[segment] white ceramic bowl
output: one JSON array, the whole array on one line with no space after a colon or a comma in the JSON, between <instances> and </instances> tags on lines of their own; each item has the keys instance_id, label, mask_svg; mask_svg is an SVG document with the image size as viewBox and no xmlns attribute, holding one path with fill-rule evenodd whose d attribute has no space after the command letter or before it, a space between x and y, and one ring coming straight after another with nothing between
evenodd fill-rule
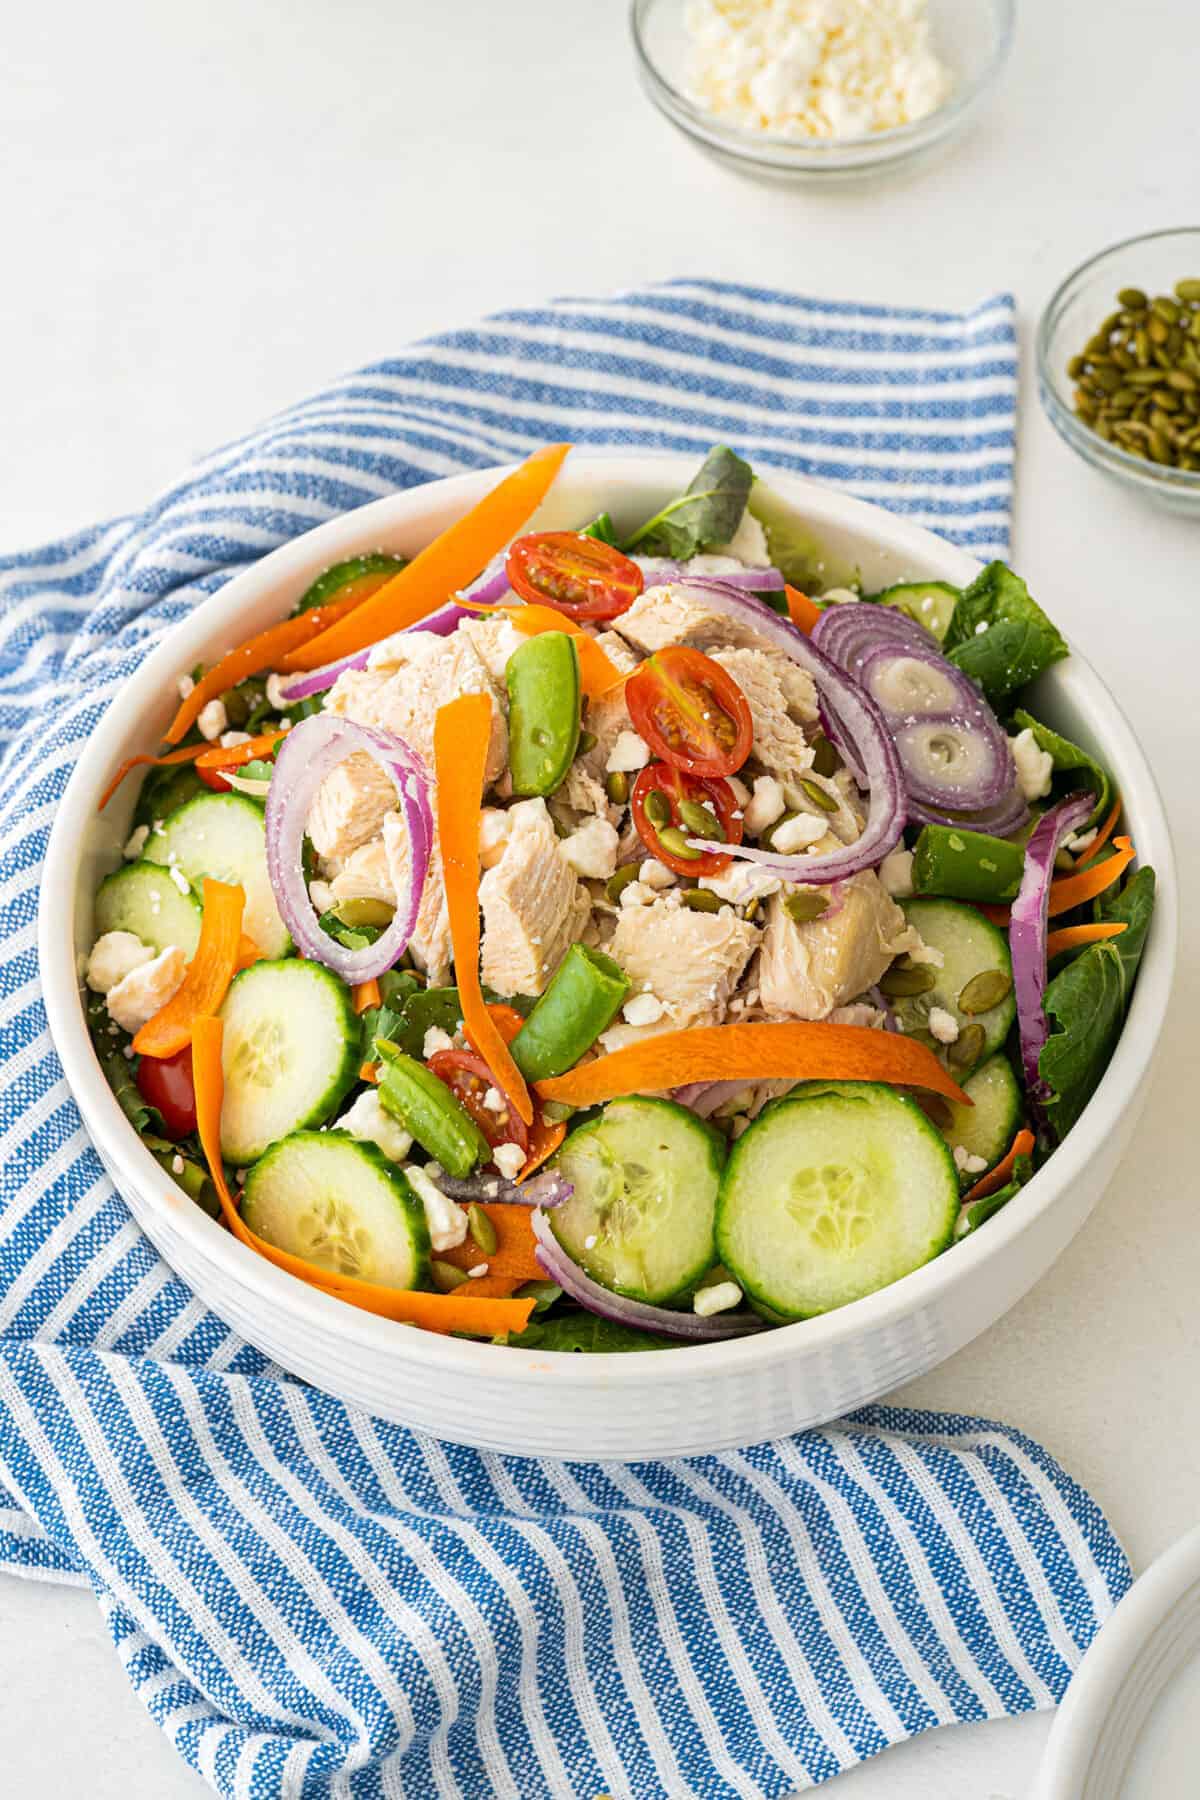
<instances>
[{"instance_id":1,"label":"white ceramic bowl","mask_svg":"<svg viewBox=\"0 0 1200 1800\"><path fill-rule=\"evenodd\" d=\"M98 817L96 800L120 759L153 745L174 710L176 675L283 616L302 588L331 563L372 547L411 555L474 503L505 471L488 469L401 493L337 519L277 551L204 602L151 653L95 732L59 806L43 876L39 948L49 1026L92 1140L139 1223L202 1300L244 1337L301 1378L373 1412L452 1440L515 1453L634 1460L748 1444L833 1418L931 1369L998 1319L1047 1270L1087 1217L1113 1173L1138 1117L1172 982L1177 912L1172 848L1156 785L1127 722L1084 658L1074 655L1041 682L1034 709L1105 757L1119 784L1142 857L1157 869L1162 893L1127 1025L1111 1065L1079 1125L1019 1198L976 1235L889 1288L832 1314L737 1341L646 1355L547 1355L437 1337L375 1318L310 1289L246 1250L185 1197L142 1146L105 1082L86 1033L77 975L78 955L92 944L92 894L101 875L115 865L133 806L134 782ZM869 590L900 579L970 580L978 566L968 555L884 512L798 478L776 476L769 485L808 520L833 569L857 566ZM575 453L536 520L539 527L569 527L605 508L631 527L683 488L695 469L691 456Z\"/></svg>"}]
</instances>

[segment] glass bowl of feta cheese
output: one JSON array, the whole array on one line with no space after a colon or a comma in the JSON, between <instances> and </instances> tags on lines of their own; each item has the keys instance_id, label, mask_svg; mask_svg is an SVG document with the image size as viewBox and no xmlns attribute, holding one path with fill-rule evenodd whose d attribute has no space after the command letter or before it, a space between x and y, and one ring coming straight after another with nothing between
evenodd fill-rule
<instances>
[{"instance_id":1,"label":"glass bowl of feta cheese","mask_svg":"<svg viewBox=\"0 0 1200 1800\"><path fill-rule=\"evenodd\" d=\"M1005 63L1013 37L1015 0L631 0L631 30L643 84L663 114L689 136L726 160L765 174L798 180L845 179L877 172L920 158L965 123L989 95Z\"/></svg>"}]
</instances>

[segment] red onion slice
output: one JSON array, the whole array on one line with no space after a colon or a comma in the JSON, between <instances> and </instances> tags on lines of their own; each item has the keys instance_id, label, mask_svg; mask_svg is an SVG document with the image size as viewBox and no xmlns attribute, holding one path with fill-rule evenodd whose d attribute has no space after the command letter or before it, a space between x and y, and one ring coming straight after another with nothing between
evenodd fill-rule
<instances>
[{"instance_id":1,"label":"red onion slice","mask_svg":"<svg viewBox=\"0 0 1200 1800\"><path fill-rule=\"evenodd\" d=\"M360 670L366 667L370 651L369 647L298 677L281 690L286 705L292 705L330 688L342 673L348 670Z\"/></svg>"},{"instance_id":2,"label":"red onion slice","mask_svg":"<svg viewBox=\"0 0 1200 1800\"><path fill-rule=\"evenodd\" d=\"M855 679L859 678L863 662L874 651L885 644L896 650L906 644L915 653L926 651L939 652L938 640L921 625L900 611L869 602L835 604L823 610L813 629L812 638L821 650Z\"/></svg>"},{"instance_id":3,"label":"red onion slice","mask_svg":"<svg viewBox=\"0 0 1200 1800\"><path fill-rule=\"evenodd\" d=\"M882 716L870 697L791 623L756 598L714 585L705 591L708 605L751 628L813 677L842 724L848 748L870 794L867 820L856 842L823 855L789 856L748 846L689 839L690 846L756 863L789 881L818 885L832 883L877 866L901 839L907 814L901 766Z\"/></svg>"},{"instance_id":4,"label":"red onion slice","mask_svg":"<svg viewBox=\"0 0 1200 1800\"><path fill-rule=\"evenodd\" d=\"M1066 838L1090 816L1094 802L1091 793L1065 799L1042 815L1027 844L1022 882L1011 908L1009 934L1022 1064L1028 1096L1036 1107L1047 1099L1050 1091L1039 1070L1039 1058L1050 1032L1043 1005L1046 977L1046 947L1049 895L1057 855Z\"/></svg>"},{"instance_id":5,"label":"red onion slice","mask_svg":"<svg viewBox=\"0 0 1200 1800\"><path fill-rule=\"evenodd\" d=\"M976 718L959 716L919 718L894 730L894 741L904 773L905 783L910 799L968 813L996 804L1010 792L1015 778L1015 769L1005 736L998 726L994 732Z\"/></svg>"},{"instance_id":6,"label":"red onion slice","mask_svg":"<svg viewBox=\"0 0 1200 1800\"><path fill-rule=\"evenodd\" d=\"M764 1322L753 1314L744 1312L701 1315L654 1306L613 1293L590 1278L560 1245L544 1212L539 1208L534 1211L531 1222L537 1245L535 1256L548 1277L588 1311L627 1326L696 1342L722 1341L762 1329Z\"/></svg>"},{"instance_id":7,"label":"red onion slice","mask_svg":"<svg viewBox=\"0 0 1200 1800\"><path fill-rule=\"evenodd\" d=\"M1029 809L1018 787L1014 784L1013 788L993 806L968 812L927 805L909 797L908 818L915 823L954 826L999 837L1010 836L1023 827L1029 820Z\"/></svg>"},{"instance_id":8,"label":"red onion slice","mask_svg":"<svg viewBox=\"0 0 1200 1800\"><path fill-rule=\"evenodd\" d=\"M433 825L428 776L420 759L400 737L322 712L295 725L280 745L266 803L266 851L268 871L277 907L301 953L327 966L351 985L372 979L392 968L402 955L414 929L433 842ZM322 930L308 894L302 866L303 840L310 810L321 784L334 769L355 752L367 752L393 781L410 842L408 892L399 897L392 923L373 944L350 950Z\"/></svg>"}]
</instances>

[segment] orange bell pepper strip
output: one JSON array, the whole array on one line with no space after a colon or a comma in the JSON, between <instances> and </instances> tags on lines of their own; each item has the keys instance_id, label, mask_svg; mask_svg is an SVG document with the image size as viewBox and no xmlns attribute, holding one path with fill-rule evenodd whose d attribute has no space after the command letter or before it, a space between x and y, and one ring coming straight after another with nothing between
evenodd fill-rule
<instances>
[{"instance_id":1,"label":"orange bell pepper strip","mask_svg":"<svg viewBox=\"0 0 1200 1800\"><path fill-rule=\"evenodd\" d=\"M135 1035L132 1047L137 1054L158 1058L172 1057L190 1043L196 1018L218 1012L237 967L242 939L241 925L245 901L243 889L205 877L203 884L203 909L198 946L179 989Z\"/></svg>"},{"instance_id":2,"label":"orange bell pepper strip","mask_svg":"<svg viewBox=\"0 0 1200 1800\"><path fill-rule=\"evenodd\" d=\"M517 1178L518 1186L524 1182L548 1161L561 1145L567 1135L565 1122L551 1123L545 1120L539 1107L532 1125L527 1159Z\"/></svg>"},{"instance_id":3,"label":"orange bell pepper strip","mask_svg":"<svg viewBox=\"0 0 1200 1800\"><path fill-rule=\"evenodd\" d=\"M360 650L423 619L471 582L527 521L549 489L571 445L557 444L539 448L469 511L415 556L410 563L360 606L357 617L344 620L310 640L298 642L274 665L285 670L311 670Z\"/></svg>"},{"instance_id":4,"label":"orange bell pepper strip","mask_svg":"<svg viewBox=\"0 0 1200 1800\"><path fill-rule=\"evenodd\" d=\"M1110 839L1120 816L1122 808L1122 803L1119 795L1115 800L1108 815L1098 829L1096 837L1081 856L1077 859L1075 872L1094 861L1099 852Z\"/></svg>"},{"instance_id":5,"label":"orange bell pepper strip","mask_svg":"<svg viewBox=\"0 0 1200 1800\"><path fill-rule=\"evenodd\" d=\"M479 898L478 830L487 750L491 729L491 700L483 694L468 692L439 709L434 723L434 753L439 835L456 979L466 1034L487 1065L495 1083L527 1126L533 1122L533 1106L525 1082L484 1002L479 973Z\"/></svg>"},{"instance_id":6,"label":"orange bell pepper strip","mask_svg":"<svg viewBox=\"0 0 1200 1800\"><path fill-rule=\"evenodd\" d=\"M536 1242L531 1228L532 1209L518 1202L480 1202L480 1210L487 1215L497 1233L497 1249L486 1254L469 1235L461 1245L436 1253L439 1259L465 1271L483 1262L487 1264L489 1275L514 1277L520 1282L544 1279L544 1273L534 1254Z\"/></svg>"},{"instance_id":7,"label":"orange bell pepper strip","mask_svg":"<svg viewBox=\"0 0 1200 1800\"><path fill-rule=\"evenodd\" d=\"M1086 867L1080 867L1052 882L1049 891L1048 916L1054 917L1071 910L1104 892L1118 881L1137 854L1129 837L1118 837L1113 840L1115 854L1099 862L1092 862ZM1006 906L985 905L979 908L995 925L1007 926L1011 919L1011 909Z\"/></svg>"},{"instance_id":8,"label":"orange bell pepper strip","mask_svg":"<svg viewBox=\"0 0 1200 1800\"><path fill-rule=\"evenodd\" d=\"M733 1079L860 1080L927 1089L964 1105L972 1102L928 1048L905 1035L840 1024L765 1022L696 1027L659 1035L588 1061L561 1076L536 1082L536 1091L541 1097L583 1107L628 1094L659 1091L702 1081Z\"/></svg>"},{"instance_id":9,"label":"orange bell pepper strip","mask_svg":"<svg viewBox=\"0 0 1200 1800\"><path fill-rule=\"evenodd\" d=\"M139 766L150 765L158 767L184 764L196 761L209 746L203 744L198 746L191 746L160 756L141 753L128 758L122 762L104 790L98 804L97 811L103 811L126 775Z\"/></svg>"},{"instance_id":10,"label":"orange bell pepper strip","mask_svg":"<svg viewBox=\"0 0 1200 1800\"><path fill-rule=\"evenodd\" d=\"M789 618L794 625L806 635L810 634L821 616L822 610L812 599L799 590L789 585L785 585L785 593Z\"/></svg>"},{"instance_id":11,"label":"orange bell pepper strip","mask_svg":"<svg viewBox=\"0 0 1200 1800\"><path fill-rule=\"evenodd\" d=\"M1047 960L1065 952L1118 936L1128 928L1125 922L1110 921L1086 924L1063 928L1048 934L1046 944Z\"/></svg>"},{"instance_id":12,"label":"orange bell pepper strip","mask_svg":"<svg viewBox=\"0 0 1200 1800\"><path fill-rule=\"evenodd\" d=\"M249 676L286 666L287 653L323 635L336 623L367 602L361 595L350 594L281 622L254 636L228 653L203 675L180 705L165 735L167 743L177 744L188 731L208 702ZM308 667L318 667L329 658L322 657Z\"/></svg>"},{"instance_id":13,"label":"orange bell pepper strip","mask_svg":"<svg viewBox=\"0 0 1200 1800\"><path fill-rule=\"evenodd\" d=\"M487 605L459 596L457 603L468 610L506 617L522 635L534 636L556 631L566 634L574 640L579 660L581 688L588 697L598 696L628 679L613 663L597 642L575 620L551 607L534 603L519 605Z\"/></svg>"},{"instance_id":14,"label":"orange bell pepper strip","mask_svg":"<svg viewBox=\"0 0 1200 1800\"><path fill-rule=\"evenodd\" d=\"M196 770L208 769L223 772L240 767L251 761L267 755L287 733L277 730L271 730L252 737L244 743L231 746L214 745L205 747L195 759Z\"/></svg>"},{"instance_id":15,"label":"orange bell pepper strip","mask_svg":"<svg viewBox=\"0 0 1200 1800\"><path fill-rule=\"evenodd\" d=\"M360 1080L378 1085L379 1076L379 1064L375 1062L364 1062L360 1067L359 1076Z\"/></svg>"},{"instance_id":16,"label":"orange bell pepper strip","mask_svg":"<svg viewBox=\"0 0 1200 1800\"><path fill-rule=\"evenodd\" d=\"M194 1085L199 1136L227 1227L239 1241L269 1261L318 1290L371 1313L442 1333L465 1331L488 1337L523 1330L533 1309L533 1299L513 1300L482 1295L459 1299L457 1292L446 1295L419 1290L394 1289L334 1274L265 1242L245 1225L226 1181L220 1150L220 1118L223 1095L222 1045L223 1025L217 1017L197 1019L192 1040Z\"/></svg>"},{"instance_id":17,"label":"orange bell pepper strip","mask_svg":"<svg viewBox=\"0 0 1200 1800\"><path fill-rule=\"evenodd\" d=\"M1035 1146L1034 1133L1023 1127L1017 1133L1012 1144L1002 1161L980 1179L963 1197L962 1205L966 1206L1000 1189L1010 1180L1016 1161L1020 1156L1031 1154Z\"/></svg>"},{"instance_id":18,"label":"orange bell pepper strip","mask_svg":"<svg viewBox=\"0 0 1200 1800\"><path fill-rule=\"evenodd\" d=\"M379 1007L382 1003L382 996L378 981L375 977L355 985L352 991L353 1008L356 1014L360 1016L369 1009Z\"/></svg>"}]
</instances>

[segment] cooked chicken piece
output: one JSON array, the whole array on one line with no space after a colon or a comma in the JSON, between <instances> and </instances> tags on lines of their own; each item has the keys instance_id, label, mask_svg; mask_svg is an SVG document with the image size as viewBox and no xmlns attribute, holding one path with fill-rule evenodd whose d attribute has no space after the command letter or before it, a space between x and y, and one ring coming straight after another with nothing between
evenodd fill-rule
<instances>
[{"instance_id":1,"label":"cooked chicken piece","mask_svg":"<svg viewBox=\"0 0 1200 1800\"><path fill-rule=\"evenodd\" d=\"M377 726L402 738L422 759L432 774L434 721L439 708L465 693L484 693L492 702L492 728L486 765L487 784L494 781L506 764L507 734L502 703L503 681L498 686L469 637L461 630L443 638L428 632L410 631L393 638L395 662L381 668L346 672L338 678L326 698L326 710L364 725Z\"/></svg>"},{"instance_id":2,"label":"cooked chicken piece","mask_svg":"<svg viewBox=\"0 0 1200 1800\"><path fill-rule=\"evenodd\" d=\"M801 670L795 674L808 684L808 692L801 694L801 685L793 679L787 657L751 647L713 650L712 657L734 679L748 703L753 723L753 756L764 770L780 779L797 779L811 769L813 753L800 720L806 716L816 717L815 687ZM788 695L803 697L806 711L794 715Z\"/></svg>"},{"instance_id":3,"label":"cooked chicken piece","mask_svg":"<svg viewBox=\"0 0 1200 1800\"><path fill-rule=\"evenodd\" d=\"M626 612L613 622L614 631L640 651L649 654L668 645L682 644L708 651L715 648L736 646L761 647L761 640L752 625L717 610L703 597L703 590L689 588L685 580L646 589Z\"/></svg>"},{"instance_id":4,"label":"cooked chicken piece","mask_svg":"<svg viewBox=\"0 0 1200 1800\"><path fill-rule=\"evenodd\" d=\"M627 1023L621 1016L600 1035L597 1041L600 1048L608 1054L676 1029L675 1021L665 1014L652 1023L640 1025ZM646 1091L665 1093L670 1090L655 1089ZM606 948L606 953L612 954L611 942Z\"/></svg>"},{"instance_id":5,"label":"cooked chicken piece","mask_svg":"<svg viewBox=\"0 0 1200 1800\"><path fill-rule=\"evenodd\" d=\"M834 900L830 915L797 925L784 909L785 893L773 895L768 902L766 926L757 973L761 1004L766 1014L812 1020L826 1019L836 1008L859 996L877 982L895 956L920 945L920 939L872 871L864 871L841 885L841 905Z\"/></svg>"},{"instance_id":6,"label":"cooked chicken piece","mask_svg":"<svg viewBox=\"0 0 1200 1800\"><path fill-rule=\"evenodd\" d=\"M590 896L559 851L559 842L544 799L524 800L509 808L509 836L500 860L482 876L478 893L484 922L481 956L483 981L501 995L540 995L571 942L581 939L590 914Z\"/></svg>"},{"instance_id":7,"label":"cooked chicken piece","mask_svg":"<svg viewBox=\"0 0 1200 1800\"><path fill-rule=\"evenodd\" d=\"M673 1026L719 1022L759 940L760 931L727 908L715 913L703 913L684 908L677 893L656 897L650 905L623 906L608 952L631 979L633 994L648 993L657 996Z\"/></svg>"},{"instance_id":8,"label":"cooked chicken piece","mask_svg":"<svg viewBox=\"0 0 1200 1800\"><path fill-rule=\"evenodd\" d=\"M315 849L322 858L344 859L379 835L386 815L397 807L395 783L366 752L357 752L342 763L321 783L309 814L307 831Z\"/></svg>"},{"instance_id":9,"label":"cooked chicken piece","mask_svg":"<svg viewBox=\"0 0 1200 1800\"><path fill-rule=\"evenodd\" d=\"M595 745L577 758L574 766L581 768L597 782L603 784L607 770L607 763L621 732L633 732L632 722L625 701L623 684L619 688L589 699L584 712L583 725L596 739Z\"/></svg>"},{"instance_id":10,"label":"cooked chicken piece","mask_svg":"<svg viewBox=\"0 0 1200 1800\"><path fill-rule=\"evenodd\" d=\"M358 898L379 900L394 905L396 900L396 892L382 831L380 835L352 852L329 884L333 903Z\"/></svg>"},{"instance_id":11,"label":"cooked chicken piece","mask_svg":"<svg viewBox=\"0 0 1200 1800\"><path fill-rule=\"evenodd\" d=\"M426 975L430 986L447 986L452 962L452 943L446 902L441 856L435 835L416 923L409 947L418 966ZM383 841L394 889L397 895L407 892L410 845L408 833L398 812L391 812L384 821Z\"/></svg>"},{"instance_id":12,"label":"cooked chicken piece","mask_svg":"<svg viewBox=\"0 0 1200 1800\"><path fill-rule=\"evenodd\" d=\"M610 803L602 781L590 772L582 758L576 758L568 770L566 777L549 800L551 812L556 820L571 830L591 819L602 819L614 827L618 825L623 809Z\"/></svg>"},{"instance_id":13,"label":"cooked chicken piece","mask_svg":"<svg viewBox=\"0 0 1200 1800\"><path fill-rule=\"evenodd\" d=\"M518 647L529 640L516 629L507 617L501 615L462 622L458 628L458 635L467 639L483 662L499 691L505 692L505 671L509 660Z\"/></svg>"},{"instance_id":14,"label":"cooked chicken piece","mask_svg":"<svg viewBox=\"0 0 1200 1800\"><path fill-rule=\"evenodd\" d=\"M612 664L623 674L631 673L642 659L613 629L596 634L596 642Z\"/></svg>"}]
</instances>

